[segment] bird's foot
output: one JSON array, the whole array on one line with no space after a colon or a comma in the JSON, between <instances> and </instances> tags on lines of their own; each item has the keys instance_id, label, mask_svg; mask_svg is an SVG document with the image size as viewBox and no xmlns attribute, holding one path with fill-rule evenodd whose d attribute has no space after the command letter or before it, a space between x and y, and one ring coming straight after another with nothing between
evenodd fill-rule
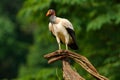
<instances>
[{"instance_id":1,"label":"bird's foot","mask_svg":"<svg viewBox=\"0 0 120 80\"><path fill-rule=\"evenodd\" d=\"M60 49L58 50L58 54L62 54L60 53L64 50Z\"/></svg>"}]
</instances>

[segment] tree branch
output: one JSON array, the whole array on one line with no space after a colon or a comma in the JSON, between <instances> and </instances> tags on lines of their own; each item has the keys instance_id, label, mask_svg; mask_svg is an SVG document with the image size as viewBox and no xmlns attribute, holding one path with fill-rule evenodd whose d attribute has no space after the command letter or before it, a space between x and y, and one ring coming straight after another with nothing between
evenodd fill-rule
<instances>
[{"instance_id":1,"label":"tree branch","mask_svg":"<svg viewBox=\"0 0 120 80\"><path fill-rule=\"evenodd\" d=\"M99 80L109 80L107 78L99 74L95 68L86 57L81 55L74 52L72 52L68 50L57 50L57 51L50 53L44 56L47 60L48 58L48 63L50 63L54 62L58 60L62 60L63 66L63 78L66 80L86 80L81 76L76 72L76 71L71 68L69 61L69 59L73 59L76 63L80 64L82 67L83 68L88 72L94 77Z\"/></svg>"}]
</instances>

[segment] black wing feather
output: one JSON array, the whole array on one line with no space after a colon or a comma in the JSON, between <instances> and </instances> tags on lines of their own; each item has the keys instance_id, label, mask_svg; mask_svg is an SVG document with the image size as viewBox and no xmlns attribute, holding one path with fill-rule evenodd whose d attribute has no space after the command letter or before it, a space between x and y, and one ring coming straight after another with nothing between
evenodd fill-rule
<instances>
[{"instance_id":1,"label":"black wing feather","mask_svg":"<svg viewBox=\"0 0 120 80\"><path fill-rule=\"evenodd\" d=\"M74 30L70 29L71 28L66 28L67 32L69 33L73 40L73 43L67 45L71 48L77 50L78 48L77 44L76 43L75 33Z\"/></svg>"}]
</instances>

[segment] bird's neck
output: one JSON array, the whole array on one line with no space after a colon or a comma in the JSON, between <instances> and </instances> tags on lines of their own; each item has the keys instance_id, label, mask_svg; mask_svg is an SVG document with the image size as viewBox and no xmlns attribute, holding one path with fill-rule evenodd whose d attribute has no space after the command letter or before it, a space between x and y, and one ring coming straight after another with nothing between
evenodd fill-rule
<instances>
[{"instance_id":1,"label":"bird's neck","mask_svg":"<svg viewBox=\"0 0 120 80\"><path fill-rule=\"evenodd\" d=\"M50 22L55 24L56 22L56 16L55 15L51 15L49 19L50 19Z\"/></svg>"}]
</instances>

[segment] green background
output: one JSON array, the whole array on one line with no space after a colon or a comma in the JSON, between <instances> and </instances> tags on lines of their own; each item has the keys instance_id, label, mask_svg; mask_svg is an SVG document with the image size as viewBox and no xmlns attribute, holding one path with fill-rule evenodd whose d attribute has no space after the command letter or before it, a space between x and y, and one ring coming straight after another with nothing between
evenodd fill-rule
<instances>
[{"instance_id":1,"label":"green background","mask_svg":"<svg viewBox=\"0 0 120 80\"><path fill-rule=\"evenodd\" d=\"M119 80L120 78L120 1L118 0L11 0L13 1L7 0L3 0L1 1L0 2L0 80L62 80L62 65L60 61L56 62L52 64L48 64L47 61L43 56L48 53L52 52L58 49L58 46L55 38L52 37L51 34L48 29L48 25L49 21L48 17L45 16L47 11L51 8L56 10L56 12L57 16L61 17L66 18L71 21L74 27L76 35L77 41L77 43L80 48L81 49L76 51L76 52L87 57L96 68L101 75L105 76L111 80ZM87 80L94 80L94 78L84 70L77 64L74 62L72 62L72 67L76 69L79 73L82 76ZM63 48L64 50L64 46L63 44Z\"/></svg>"}]
</instances>

